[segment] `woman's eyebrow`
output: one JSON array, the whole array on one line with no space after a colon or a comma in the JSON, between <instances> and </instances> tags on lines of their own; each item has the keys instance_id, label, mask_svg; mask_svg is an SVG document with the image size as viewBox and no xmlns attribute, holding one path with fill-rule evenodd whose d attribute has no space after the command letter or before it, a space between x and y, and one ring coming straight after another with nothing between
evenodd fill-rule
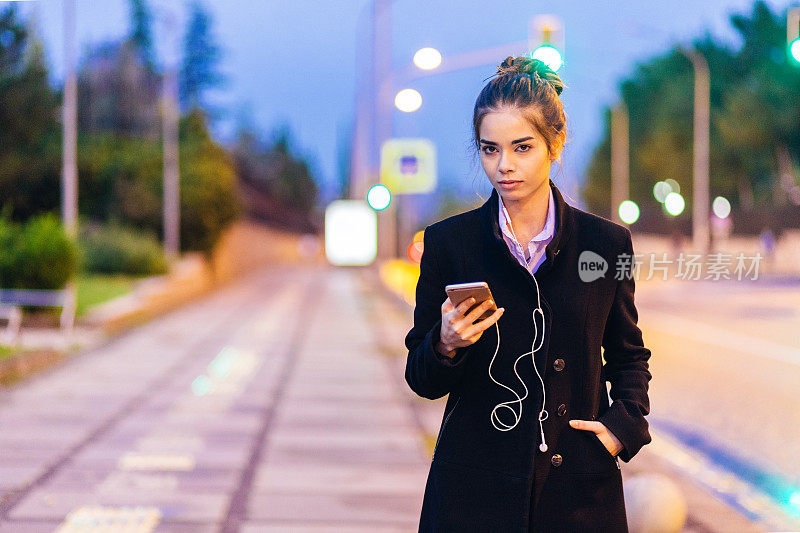
<instances>
[{"instance_id":1,"label":"woman's eyebrow","mask_svg":"<svg viewBox=\"0 0 800 533\"><path fill-rule=\"evenodd\" d=\"M533 137L532 136L528 136L523 138L512 141L511 144L515 144L519 143L533 139ZM490 145L497 146L497 142L489 141L481 138L479 142Z\"/></svg>"}]
</instances>

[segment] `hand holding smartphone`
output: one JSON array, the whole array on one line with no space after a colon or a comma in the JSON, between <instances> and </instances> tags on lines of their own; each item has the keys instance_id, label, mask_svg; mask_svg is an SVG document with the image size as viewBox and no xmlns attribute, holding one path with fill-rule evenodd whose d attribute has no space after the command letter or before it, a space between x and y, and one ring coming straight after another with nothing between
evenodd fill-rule
<instances>
[{"instance_id":1,"label":"hand holding smartphone","mask_svg":"<svg viewBox=\"0 0 800 533\"><path fill-rule=\"evenodd\" d=\"M504 312L503 308L497 308L488 286L487 282L475 282L471 283L452 284L445 287L448 297L442 305L442 322L439 343L436 350L450 358L454 357L457 348L468 346L475 343L481 337L484 330L496 323Z\"/></svg>"},{"instance_id":2,"label":"hand holding smartphone","mask_svg":"<svg viewBox=\"0 0 800 533\"><path fill-rule=\"evenodd\" d=\"M479 305L485 301L491 300L492 304L478 319L482 320L489 317L497 308L487 283L485 282L469 282L471 283L451 284L446 286L445 289L448 296L454 307L458 307L463 302L471 297L475 299L475 304L466 311L465 316Z\"/></svg>"}]
</instances>

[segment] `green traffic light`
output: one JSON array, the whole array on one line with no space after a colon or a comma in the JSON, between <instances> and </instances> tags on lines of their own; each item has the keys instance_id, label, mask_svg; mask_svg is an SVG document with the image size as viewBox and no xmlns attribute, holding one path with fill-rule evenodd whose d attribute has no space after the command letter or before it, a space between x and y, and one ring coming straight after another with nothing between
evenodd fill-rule
<instances>
[{"instance_id":1,"label":"green traffic light","mask_svg":"<svg viewBox=\"0 0 800 533\"><path fill-rule=\"evenodd\" d=\"M800 38L793 40L790 45L789 50L790 50L790 54L795 61L800 63Z\"/></svg>"},{"instance_id":2,"label":"green traffic light","mask_svg":"<svg viewBox=\"0 0 800 533\"><path fill-rule=\"evenodd\" d=\"M391 192L387 187L381 184L377 184L370 188L367 193L367 203L373 210L380 211L386 209L389 205L391 201Z\"/></svg>"},{"instance_id":3,"label":"green traffic light","mask_svg":"<svg viewBox=\"0 0 800 533\"><path fill-rule=\"evenodd\" d=\"M533 59L539 59L551 68L556 73L563 64L563 59L559 50L550 45L542 45L535 49L529 56Z\"/></svg>"}]
</instances>

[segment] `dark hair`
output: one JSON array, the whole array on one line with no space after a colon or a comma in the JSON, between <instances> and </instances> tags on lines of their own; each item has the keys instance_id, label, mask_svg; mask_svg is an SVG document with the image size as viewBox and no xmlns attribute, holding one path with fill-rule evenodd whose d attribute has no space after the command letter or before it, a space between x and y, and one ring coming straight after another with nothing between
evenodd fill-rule
<instances>
[{"instance_id":1,"label":"dark hair","mask_svg":"<svg viewBox=\"0 0 800 533\"><path fill-rule=\"evenodd\" d=\"M559 76L542 61L524 56L509 56L498 66L497 71L492 80L484 86L475 103L473 119L474 141L476 149L480 149L479 130L483 118L486 114L506 105L518 107L529 121L544 138L550 154L554 154L557 146L563 143L566 137L566 117L560 95L565 86Z\"/></svg>"}]
</instances>

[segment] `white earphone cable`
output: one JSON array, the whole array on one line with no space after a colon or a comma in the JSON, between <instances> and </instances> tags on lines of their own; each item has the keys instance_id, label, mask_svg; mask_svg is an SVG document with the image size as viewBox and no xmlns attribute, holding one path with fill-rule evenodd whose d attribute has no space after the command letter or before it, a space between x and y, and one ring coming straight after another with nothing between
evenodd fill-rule
<instances>
[{"instance_id":1,"label":"white earphone cable","mask_svg":"<svg viewBox=\"0 0 800 533\"><path fill-rule=\"evenodd\" d=\"M546 393L543 379L536 365L535 354L542 346L545 334L545 319L541 304L538 282L533 275L537 291L537 305L532 314L534 329L534 337L531 350L520 355L514 362L513 371L525 390L524 396L520 397L514 389L497 381L492 374L492 366L499 350L500 340L499 326L496 321L494 325L497 332L497 342L495 351L489 365L488 372L490 379L498 385L510 391L517 399L501 403L495 406L490 416L493 427L499 431L509 431L517 426L522 416L522 401L528 397L528 388L517 371L517 363L524 357L530 354L533 365L542 387L542 406L538 416L541 438L539 449L543 452L547 451L542 422L548 418L549 414L545 409ZM513 424L508 424L499 419L498 412L502 408L510 410L514 418ZM537 312L542 316L542 334L537 347L536 343L538 336L538 325L536 319ZM519 403L519 413L512 405Z\"/></svg>"}]
</instances>

